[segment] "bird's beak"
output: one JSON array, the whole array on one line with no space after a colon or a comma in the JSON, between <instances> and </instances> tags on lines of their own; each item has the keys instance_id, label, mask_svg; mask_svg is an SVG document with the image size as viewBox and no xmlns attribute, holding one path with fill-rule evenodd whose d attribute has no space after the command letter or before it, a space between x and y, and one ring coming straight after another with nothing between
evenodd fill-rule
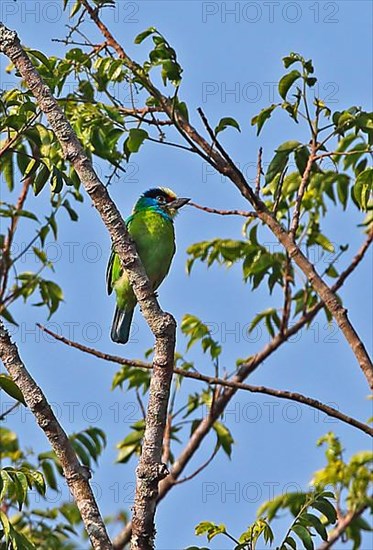
<instances>
[{"instance_id":1,"label":"bird's beak","mask_svg":"<svg viewBox=\"0 0 373 550\"><path fill-rule=\"evenodd\" d=\"M189 202L192 199L188 198L178 198L167 204L168 208L175 209L179 209Z\"/></svg>"}]
</instances>

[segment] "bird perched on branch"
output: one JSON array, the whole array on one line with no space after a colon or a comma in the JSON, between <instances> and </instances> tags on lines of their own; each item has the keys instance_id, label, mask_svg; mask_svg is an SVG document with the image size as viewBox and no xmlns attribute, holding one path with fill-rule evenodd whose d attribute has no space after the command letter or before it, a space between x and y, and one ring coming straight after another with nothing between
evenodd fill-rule
<instances>
[{"instance_id":1,"label":"bird perched on branch","mask_svg":"<svg viewBox=\"0 0 373 550\"><path fill-rule=\"evenodd\" d=\"M126 221L127 228L136 245L137 250L154 291L158 288L168 273L175 251L175 237L173 221L179 209L191 199L185 198L178 198L173 191L167 188L160 187L147 190L136 203L132 213ZM132 318L137 301L127 276L123 270L118 255L112 250L107 268L106 277L108 295L115 289L116 295L116 307L111 332L111 339L115 342L124 344L128 342Z\"/></svg>"}]
</instances>

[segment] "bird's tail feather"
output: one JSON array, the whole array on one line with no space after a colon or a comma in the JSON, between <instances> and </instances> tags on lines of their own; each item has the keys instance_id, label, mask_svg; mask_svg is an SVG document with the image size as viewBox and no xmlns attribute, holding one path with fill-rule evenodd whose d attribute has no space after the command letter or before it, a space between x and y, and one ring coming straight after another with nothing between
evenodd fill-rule
<instances>
[{"instance_id":1,"label":"bird's tail feather","mask_svg":"<svg viewBox=\"0 0 373 550\"><path fill-rule=\"evenodd\" d=\"M111 333L111 338L114 342L123 344L127 343L129 339L130 329L134 311L134 309L122 310L117 306L115 310L112 326Z\"/></svg>"}]
</instances>

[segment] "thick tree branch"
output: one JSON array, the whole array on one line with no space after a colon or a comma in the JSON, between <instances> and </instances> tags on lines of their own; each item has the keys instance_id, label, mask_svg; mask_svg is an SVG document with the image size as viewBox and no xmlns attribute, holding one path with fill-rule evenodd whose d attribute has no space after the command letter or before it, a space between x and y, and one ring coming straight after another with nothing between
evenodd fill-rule
<instances>
[{"instance_id":1,"label":"thick tree branch","mask_svg":"<svg viewBox=\"0 0 373 550\"><path fill-rule=\"evenodd\" d=\"M0 49L13 63L21 75L47 119L61 145L64 157L72 163L85 189L99 213L111 236L113 245L121 260L123 267L127 272L131 284L144 316L156 339L153 366L153 374L151 382L146 425L141 456L137 472L137 481L133 523L134 527L133 548L149 549L153 548L155 531L154 524L154 515L159 481L168 473L161 462L162 442L166 418L174 355L176 322L171 315L161 310L121 215L94 171L91 163L78 140L63 112L33 66L29 58L21 46L17 34L0 24Z\"/></svg>"},{"instance_id":2,"label":"thick tree branch","mask_svg":"<svg viewBox=\"0 0 373 550\"><path fill-rule=\"evenodd\" d=\"M347 311L340 303L337 297L316 271L314 267L294 241L291 234L278 222L274 214L270 212L247 182L244 176L220 144L215 143L218 149L214 149L179 112L175 112L172 102L164 96L152 82L141 66L134 62L115 39L112 34L99 18L98 11L90 6L88 0L80 1L103 34L109 46L113 48L126 65L141 81L146 90L157 99L164 111L175 123L175 127L189 144L194 144L195 151L219 172L229 178L241 193L255 209L259 217L269 228L286 250L289 256L305 275L312 286L332 315L350 346L371 389L373 389L373 365L362 341L348 318ZM203 112L198 110L210 136L212 130Z\"/></svg>"},{"instance_id":3,"label":"thick tree branch","mask_svg":"<svg viewBox=\"0 0 373 550\"><path fill-rule=\"evenodd\" d=\"M8 333L0 320L0 357L10 375L21 391L28 406L34 415L38 424L47 437L61 464L66 481L78 507L86 530L93 548L99 550L109 550L113 548L108 536L91 488L88 481L90 473L85 467L80 464L71 443L54 414L43 393L25 367L19 355L17 347L11 340Z\"/></svg>"},{"instance_id":4,"label":"thick tree branch","mask_svg":"<svg viewBox=\"0 0 373 550\"><path fill-rule=\"evenodd\" d=\"M319 546L318 550L329 550L339 539L343 534L352 522L364 512L368 507L368 505L365 505L358 509L354 511L350 511L343 517L338 521L337 527L330 532L328 536L328 540L324 542L321 546Z\"/></svg>"}]
</instances>

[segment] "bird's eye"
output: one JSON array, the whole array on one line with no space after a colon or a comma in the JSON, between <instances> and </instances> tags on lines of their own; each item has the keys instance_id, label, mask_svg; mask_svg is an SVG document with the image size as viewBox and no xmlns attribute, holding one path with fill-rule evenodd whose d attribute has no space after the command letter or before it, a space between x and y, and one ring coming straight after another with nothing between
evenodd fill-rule
<instances>
[{"instance_id":1,"label":"bird's eye","mask_svg":"<svg viewBox=\"0 0 373 550\"><path fill-rule=\"evenodd\" d=\"M157 196L156 199L159 203L164 203L166 202L166 198L164 196L160 195L161 196Z\"/></svg>"}]
</instances>

